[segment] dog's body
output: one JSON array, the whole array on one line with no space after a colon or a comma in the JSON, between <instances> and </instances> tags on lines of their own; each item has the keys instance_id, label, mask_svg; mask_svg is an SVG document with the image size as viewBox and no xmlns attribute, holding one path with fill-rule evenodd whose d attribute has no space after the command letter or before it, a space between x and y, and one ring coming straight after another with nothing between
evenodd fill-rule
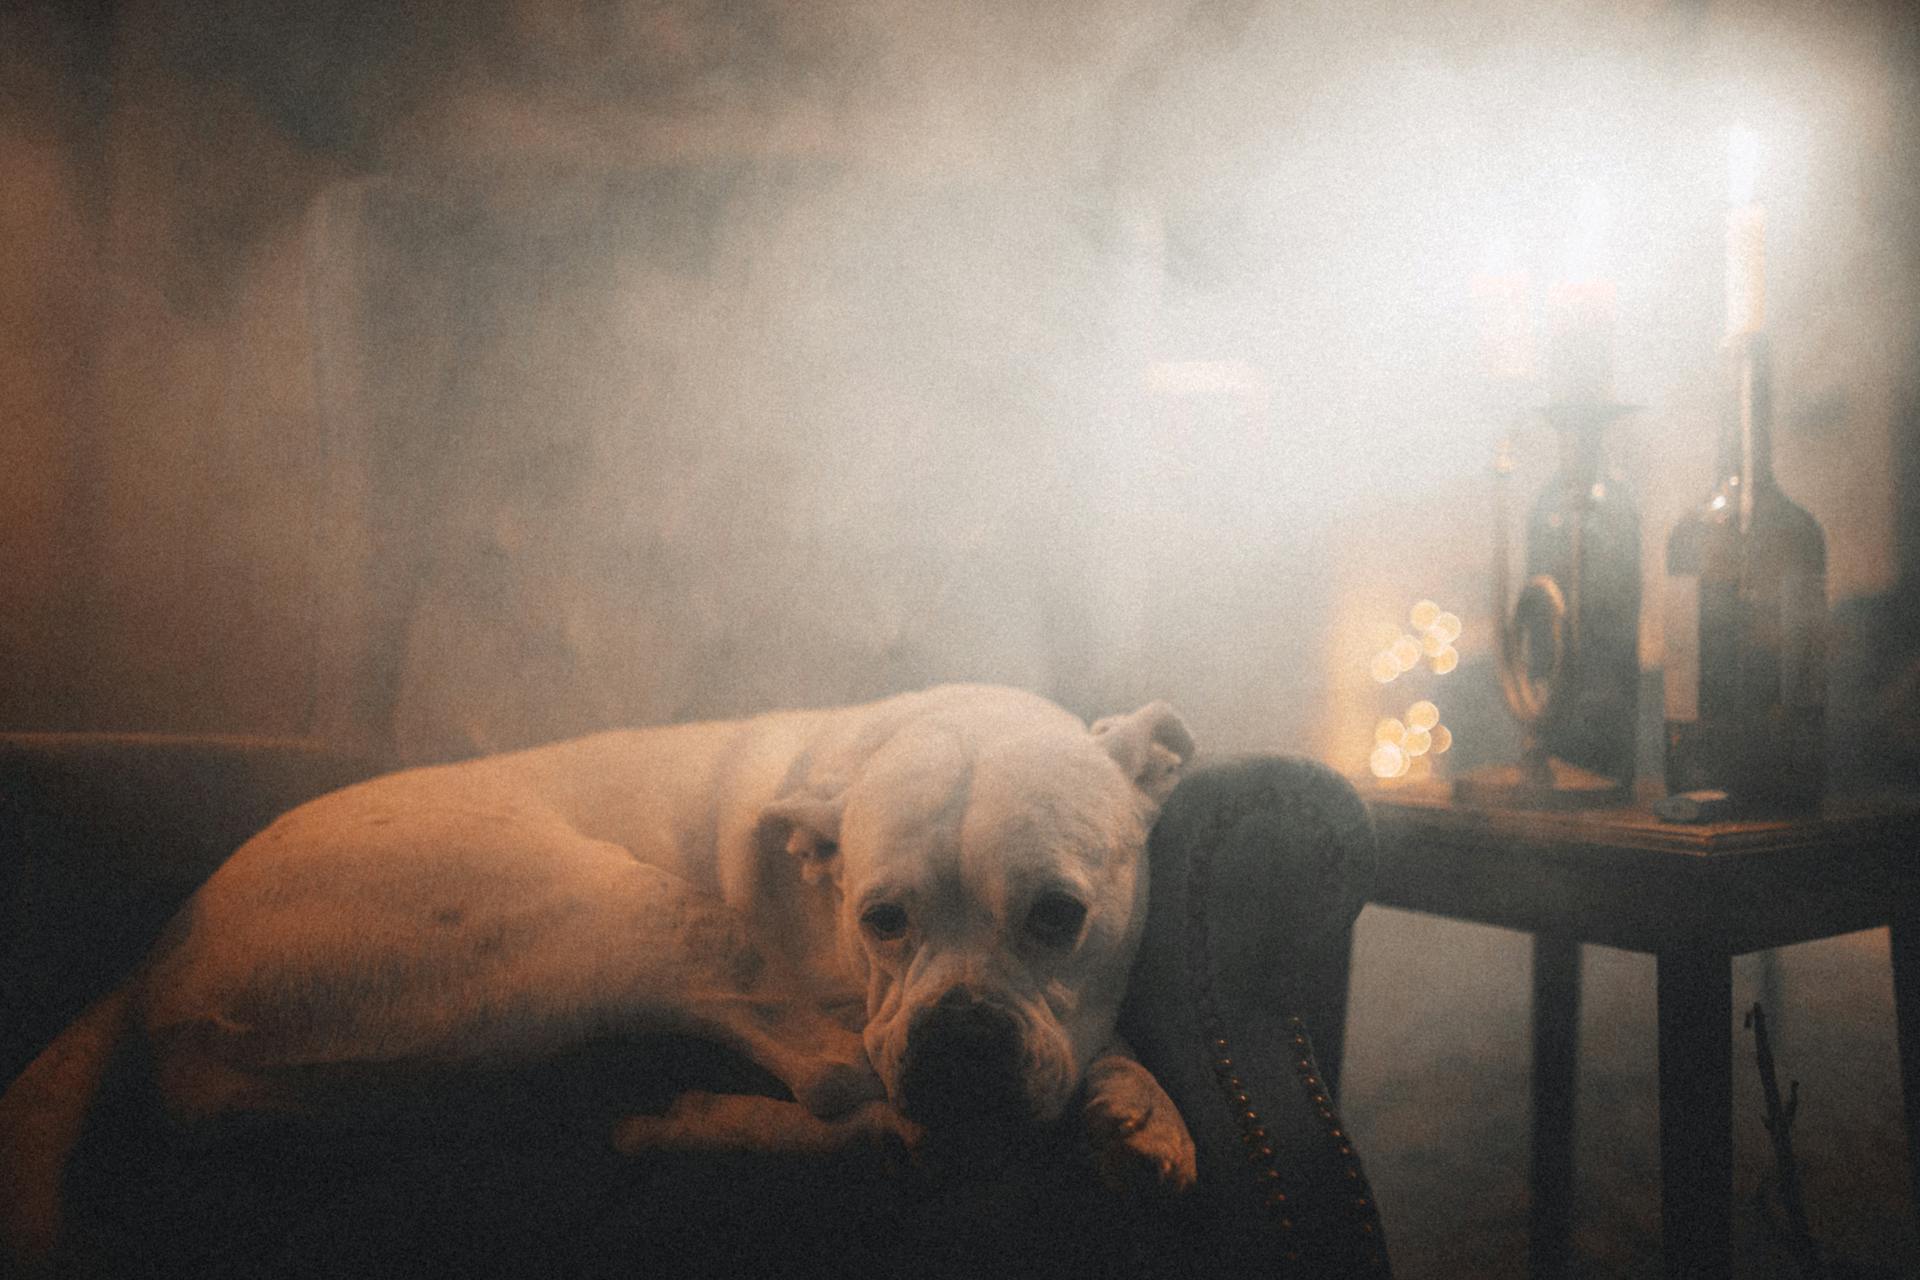
<instances>
[{"instance_id":1,"label":"dog's body","mask_svg":"<svg viewBox=\"0 0 1920 1280\"><path fill-rule=\"evenodd\" d=\"M1134 1162L1176 1186L1192 1179L1192 1142L1157 1086L1113 1040L1113 1024L1146 913L1145 833L1192 742L1164 705L1087 727L1049 702L1012 690L956 685L857 707L596 735L529 751L379 777L296 808L246 844L206 882L169 929L137 980L55 1043L0 1100L0 1152L22 1171L0 1223L17 1258L43 1257L58 1231L59 1181L87 1091L115 1035L142 1035L167 1112L187 1125L238 1111L312 1111L393 1069L536 1059L606 1033L685 1032L735 1048L791 1089L794 1118L901 1115L932 1129L957 1130L977 1119L1048 1125L1085 1083L1090 1132L1105 1136L1104 1164ZM710 1104L673 1120L683 1127L703 1114L726 1129L726 1106ZM624 1130L628 1145L644 1145L644 1125Z\"/></svg>"}]
</instances>

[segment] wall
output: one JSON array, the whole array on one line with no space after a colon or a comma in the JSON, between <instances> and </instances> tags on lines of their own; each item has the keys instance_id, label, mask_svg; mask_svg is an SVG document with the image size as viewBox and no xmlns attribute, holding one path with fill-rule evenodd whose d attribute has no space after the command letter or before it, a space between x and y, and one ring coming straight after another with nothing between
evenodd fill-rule
<instances>
[{"instance_id":1,"label":"wall","mask_svg":"<svg viewBox=\"0 0 1920 1280\"><path fill-rule=\"evenodd\" d=\"M0 542L9 570L0 576L0 650L10 675L0 684L8 716L17 723L55 723L67 712L69 670L60 658L85 642L76 604L90 560L89 488L94 481L92 371L97 348L98 172L88 158L96 154L97 106L85 69L91 57L83 42L50 22L14 17L0 43L0 76L11 90L0 103L0 169L9 175L7 198L0 202L0 235L10 247L0 267L0 515Z\"/></svg>"},{"instance_id":2,"label":"wall","mask_svg":"<svg viewBox=\"0 0 1920 1280\"><path fill-rule=\"evenodd\" d=\"M1115 3L907 19L849 1L811 13L596 10L500 0L466 21L439 6L318 5L299 18L153 1L105 10L23 10L4 140L28 197L7 203L26 254L7 276L9 421L19 422L7 643L23 676L0 709L13 724L321 733L449 756L597 726L856 697L941 678L996 678L1046 689L1087 713L1171 693L1215 745L1305 748L1355 766L1382 696L1364 676L1372 635L1425 595L1467 618L1454 700L1490 752L1487 455L1492 434L1466 280L1497 234L1546 283L1581 183L1613 193L1605 269L1619 282L1618 390L1646 407L1615 434L1627 473L1641 486L1649 574L1665 527L1706 480L1717 334L1722 127L1743 113L1769 142L1770 309L1779 346L1782 478L1828 527L1836 600L1890 589L1897 371L1911 346L1909 211L1886 165L1903 81L1884 56L1890 10L1834 17L1788 6L1382 14L1363 39L1332 9L1161 10ZM1543 478L1544 432L1522 432L1522 498ZM1658 661L1658 616L1647 612L1642 659Z\"/></svg>"}]
</instances>

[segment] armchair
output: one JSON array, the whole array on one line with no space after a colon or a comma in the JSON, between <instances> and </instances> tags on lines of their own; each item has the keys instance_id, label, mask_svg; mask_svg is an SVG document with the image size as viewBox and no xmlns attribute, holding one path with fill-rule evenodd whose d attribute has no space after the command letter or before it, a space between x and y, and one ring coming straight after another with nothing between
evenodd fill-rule
<instances>
[{"instance_id":1,"label":"armchair","mask_svg":"<svg viewBox=\"0 0 1920 1280\"><path fill-rule=\"evenodd\" d=\"M1142 1204L1101 1189L1072 1134L1040 1145L990 1176L959 1178L866 1151L826 1155L621 1157L608 1143L607 1108L661 1105L670 1089L778 1090L743 1064L696 1043L648 1043L645 1083L627 1076L638 1046L610 1043L509 1078L474 1079L468 1120L420 1124L397 1110L379 1132L236 1131L190 1151L169 1143L133 1101L95 1116L66 1190L73 1210L60 1255L65 1275L715 1274L897 1271L925 1275L1386 1275L1386 1251L1371 1193L1335 1107L1350 930L1372 870L1372 831L1358 795L1331 771L1299 760L1257 757L1199 764L1166 802L1151 841L1151 914L1121 1030L1180 1107L1199 1148L1200 1184L1182 1199ZM285 808L377 771L378 763L298 741L102 735L0 735L0 1079L11 1079L66 1023L134 968L168 917L235 846Z\"/></svg>"}]
</instances>

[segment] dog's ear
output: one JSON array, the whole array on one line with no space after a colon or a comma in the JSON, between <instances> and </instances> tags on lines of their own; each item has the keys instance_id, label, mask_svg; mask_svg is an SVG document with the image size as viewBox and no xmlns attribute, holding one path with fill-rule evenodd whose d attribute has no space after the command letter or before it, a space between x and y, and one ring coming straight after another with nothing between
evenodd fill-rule
<instances>
[{"instance_id":1,"label":"dog's ear","mask_svg":"<svg viewBox=\"0 0 1920 1280\"><path fill-rule=\"evenodd\" d=\"M1156 804L1164 800L1178 781L1182 765L1191 757L1196 746L1187 728L1172 707L1164 701L1156 701L1128 715L1103 718L1093 724L1090 731L1127 776Z\"/></svg>"},{"instance_id":2,"label":"dog's ear","mask_svg":"<svg viewBox=\"0 0 1920 1280\"><path fill-rule=\"evenodd\" d=\"M757 826L758 841L763 850L781 849L798 861L805 882L812 885L831 873L837 861L844 794L825 796L813 793L798 793L773 802L762 813Z\"/></svg>"}]
</instances>

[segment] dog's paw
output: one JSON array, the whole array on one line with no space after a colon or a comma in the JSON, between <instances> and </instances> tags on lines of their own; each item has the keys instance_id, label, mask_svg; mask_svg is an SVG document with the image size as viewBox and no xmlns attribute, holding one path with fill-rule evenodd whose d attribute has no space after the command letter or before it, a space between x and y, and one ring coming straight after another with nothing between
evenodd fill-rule
<instances>
[{"instance_id":1,"label":"dog's paw","mask_svg":"<svg viewBox=\"0 0 1920 1280\"><path fill-rule=\"evenodd\" d=\"M1181 1193L1192 1187L1197 1175L1196 1150L1191 1136L1171 1099L1146 1069L1128 1058L1103 1059L1090 1073L1088 1093L1082 1119L1095 1170L1105 1186L1124 1193Z\"/></svg>"},{"instance_id":2,"label":"dog's paw","mask_svg":"<svg viewBox=\"0 0 1920 1280\"><path fill-rule=\"evenodd\" d=\"M857 1063L827 1060L819 1062L788 1083L796 1101L814 1116L829 1119L847 1115L866 1104L886 1100L885 1085L863 1059Z\"/></svg>"}]
</instances>

